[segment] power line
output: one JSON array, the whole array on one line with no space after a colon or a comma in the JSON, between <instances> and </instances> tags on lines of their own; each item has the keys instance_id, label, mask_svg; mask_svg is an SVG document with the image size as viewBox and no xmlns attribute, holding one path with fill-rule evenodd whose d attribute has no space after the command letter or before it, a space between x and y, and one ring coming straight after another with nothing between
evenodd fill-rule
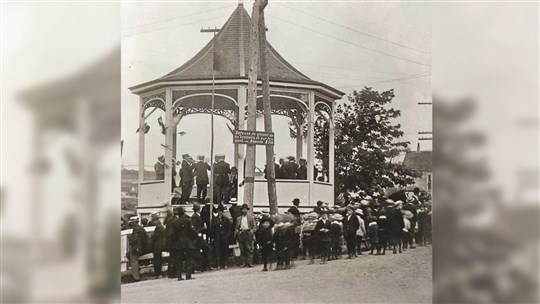
<instances>
[{"instance_id":1,"label":"power line","mask_svg":"<svg viewBox=\"0 0 540 304\"><path fill-rule=\"evenodd\" d=\"M165 19L153 22L134 26L123 28L120 30L125 30L142 27L150 25L152 25L169 21L176 20L182 18L189 17L206 13L231 7L231 5L226 5L228 6L224 6L212 9L201 11L187 15L179 16L172 18Z\"/></svg>"},{"instance_id":2,"label":"power line","mask_svg":"<svg viewBox=\"0 0 540 304\"><path fill-rule=\"evenodd\" d=\"M296 26L300 27L323 36L337 40L357 47L377 53L383 55L420 65L429 67L431 65L420 62L406 58L398 56L384 52L371 48L352 42L344 39L338 38L334 36L320 32L299 24L291 22L285 19L268 14L268 16Z\"/></svg>"},{"instance_id":3,"label":"power line","mask_svg":"<svg viewBox=\"0 0 540 304\"><path fill-rule=\"evenodd\" d=\"M189 25L207 21L211 20L218 19L229 16L227 15L223 15L219 16L210 18L203 19L187 23L179 24L174 25L160 28L148 31L142 32L137 32L130 34L126 34L122 36L131 36L149 33L166 29L173 28L173 27Z\"/></svg>"},{"instance_id":4,"label":"power line","mask_svg":"<svg viewBox=\"0 0 540 304\"><path fill-rule=\"evenodd\" d=\"M278 3L278 4L301 13L312 17L326 22L335 25L349 30L368 37L389 43L398 46L411 50L413 50L424 54L428 54L430 52L428 52L411 47L392 41L372 35L373 34L366 33L350 27L339 24L321 17L316 16L295 8L286 5L281 3Z\"/></svg>"},{"instance_id":5,"label":"power line","mask_svg":"<svg viewBox=\"0 0 540 304\"><path fill-rule=\"evenodd\" d=\"M430 76L431 74L431 72L424 72L422 73L421 73L409 76L391 79L383 80L370 83L371 84L383 83L390 82L405 80L409 80L423 77Z\"/></svg>"}]
</instances>

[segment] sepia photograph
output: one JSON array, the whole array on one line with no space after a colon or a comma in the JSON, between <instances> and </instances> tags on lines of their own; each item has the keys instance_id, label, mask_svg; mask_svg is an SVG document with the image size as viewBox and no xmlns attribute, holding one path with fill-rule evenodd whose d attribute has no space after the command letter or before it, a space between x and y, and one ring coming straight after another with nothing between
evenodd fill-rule
<instances>
[{"instance_id":1,"label":"sepia photograph","mask_svg":"<svg viewBox=\"0 0 540 304\"><path fill-rule=\"evenodd\" d=\"M211 302L258 303L334 302L431 303L432 258L431 237L432 217L432 109L430 76L431 18L429 5L420 3L290 3L259 0L233 3L123 3L122 8L122 284L122 303L157 302Z\"/></svg>"}]
</instances>

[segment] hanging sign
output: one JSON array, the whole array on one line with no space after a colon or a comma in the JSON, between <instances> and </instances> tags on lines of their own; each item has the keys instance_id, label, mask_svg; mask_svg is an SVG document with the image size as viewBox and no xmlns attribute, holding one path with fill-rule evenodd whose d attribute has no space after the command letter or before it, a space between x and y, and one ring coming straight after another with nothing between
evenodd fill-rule
<instances>
[{"instance_id":1,"label":"hanging sign","mask_svg":"<svg viewBox=\"0 0 540 304\"><path fill-rule=\"evenodd\" d=\"M236 130L234 133L234 138L233 142L236 144L244 144L265 145L274 145L274 133L270 132L249 131L245 130Z\"/></svg>"}]
</instances>

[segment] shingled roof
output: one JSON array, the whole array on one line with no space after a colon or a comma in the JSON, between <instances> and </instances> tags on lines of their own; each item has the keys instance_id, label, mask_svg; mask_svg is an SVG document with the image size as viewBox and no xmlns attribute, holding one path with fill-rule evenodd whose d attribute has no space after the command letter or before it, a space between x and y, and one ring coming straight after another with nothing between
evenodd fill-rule
<instances>
[{"instance_id":1,"label":"shingled roof","mask_svg":"<svg viewBox=\"0 0 540 304\"><path fill-rule=\"evenodd\" d=\"M403 165L414 170L423 171L427 171L432 172L432 151L410 151L407 152L403 161Z\"/></svg>"},{"instance_id":2,"label":"shingled roof","mask_svg":"<svg viewBox=\"0 0 540 304\"><path fill-rule=\"evenodd\" d=\"M247 78L249 67L251 18L241 3L238 6L220 30L203 49L198 52L194 57L181 66L162 77L149 82L132 87L134 89L146 85L163 81L202 80L212 79L213 68L214 52L218 52L217 57L219 61L218 65L219 69L215 75L215 79L238 79ZM270 81L274 81L323 86L341 95L345 95L338 90L322 83L312 80L295 68L289 63L267 42L267 68L269 73Z\"/></svg>"}]
</instances>

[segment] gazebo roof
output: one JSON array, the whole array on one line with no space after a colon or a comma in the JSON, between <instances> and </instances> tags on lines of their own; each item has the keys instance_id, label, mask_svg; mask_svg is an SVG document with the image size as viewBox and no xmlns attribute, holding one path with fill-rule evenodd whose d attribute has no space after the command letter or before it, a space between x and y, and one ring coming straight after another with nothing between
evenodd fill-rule
<instances>
[{"instance_id":1,"label":"gazebo roof","mask_svg":"<svg viewBox=\"0 0 540 304\"><path fill-rule=\"evenodd\" d=\"M251 19L243 5L239 4L227 21L210 42L191 59L181 66L162 77L130 88L132 90L137 90L146 86L162 82L179 81L207 80L212 79L214 64L214 52L218 52L216 56L218 69L215 73L215 79L247 79L249 67ZM322 83L311 79L296 69L289 63L267 42L267 68L269 73L270 81L299 84L320 86L337 95L344 96L343 92Z\"/></svg>"}]
</instances>

